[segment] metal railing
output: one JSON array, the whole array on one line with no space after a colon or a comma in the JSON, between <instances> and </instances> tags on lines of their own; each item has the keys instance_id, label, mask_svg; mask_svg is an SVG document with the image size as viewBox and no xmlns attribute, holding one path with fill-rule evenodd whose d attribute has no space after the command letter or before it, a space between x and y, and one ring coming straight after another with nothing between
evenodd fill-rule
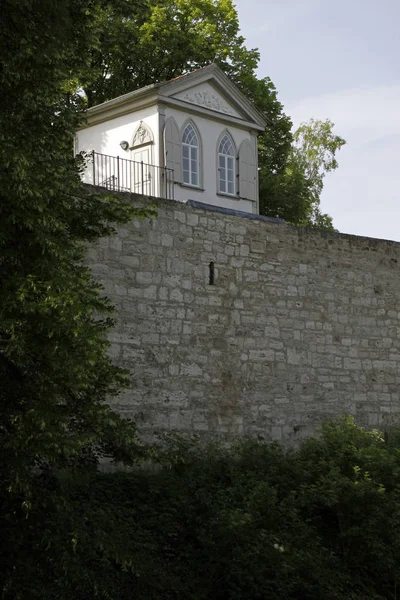
<instances>
[{"instance_id":1,"label":"metal railing","mask_svg":"<svg viewBox=\"0 0 400 600\"><path fill-rule=\"evenodd\" d=\"M115 156L106 155L92 151L90 159L87 165L84 177L85 182L114 191L131 192L149 196L158 197L168 199L174 199L174 173L172 169L166 168L122 158Z\"/></svg>"}]
</instances>

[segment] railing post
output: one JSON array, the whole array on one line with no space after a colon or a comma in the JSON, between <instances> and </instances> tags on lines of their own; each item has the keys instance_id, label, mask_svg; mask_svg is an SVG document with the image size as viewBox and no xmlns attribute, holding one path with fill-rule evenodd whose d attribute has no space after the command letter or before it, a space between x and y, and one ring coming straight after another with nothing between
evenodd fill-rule
<instances>
[{"instance_id":1,"label":"railing post","mask_svg":"<svg viewBox=\"0 0 400 600\"><path fill-rule=\"evenodd\" d=\"M141 175L142 191L142 195L144 195L144 165L142 160L141 163Z\"/></svg>"},{"instance_id":2,"label":"railing post","mask_svg":"<svg viewBox=\"0 0 400 600\"><path fill-rule=\"evenodd\" d=\"M92 154L93 170L93 185L96 185L95 178L95 152L93 149Z\"/></svg>"},{"instance_id":3,"label":"railing post","mask_svg":"<svg viewBox=\"0 0 400 600\"><path fill-rule=\"evenodd\" d=\"M119 160L119 156L117 156L117 191L120 191L120 173Z\"/></svg>"}]
</instances>

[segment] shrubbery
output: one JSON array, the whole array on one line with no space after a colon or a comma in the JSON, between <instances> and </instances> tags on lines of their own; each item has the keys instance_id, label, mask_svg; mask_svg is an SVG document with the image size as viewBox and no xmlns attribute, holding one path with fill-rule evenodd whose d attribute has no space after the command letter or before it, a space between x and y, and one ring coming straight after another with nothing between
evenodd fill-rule
<instances>
[{"instance_id":1,"label":"shrubbery","mask_svg":"<svg viewBox=\"0 0 400 600\"><path fill-rule=\"evenodd\" d=\"M396 585L400 577L400 446L395 439L385 442L378 432L368 432L348 420L325 424L321 439L308 439L298 451L285 452L278 446L247 442L229 451L214 446L204 450L193 444L174 444L160 459L162 466L157 472L103 474L91 472L72 478L65 475L53 483L52 501L23 521L8 513L6 539L13 538L12 552L2 561L12 578L12 590L4 597L81 600L92 598L123 600L183 599L187 600L342 599L350 600L396 598ZM42 489L50 489L48 481L42 483Z\"/></svg>"}]
</instances>

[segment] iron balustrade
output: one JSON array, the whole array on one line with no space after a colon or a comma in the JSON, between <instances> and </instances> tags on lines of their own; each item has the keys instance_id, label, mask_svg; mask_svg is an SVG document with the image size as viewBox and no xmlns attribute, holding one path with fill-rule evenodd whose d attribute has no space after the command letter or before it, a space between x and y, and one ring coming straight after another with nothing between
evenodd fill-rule
<instances>
[{"instance_id":1,"label":"iron balustrade","mask_svg":"<svg viewBox=\"0 0 400 600\"><path fill-rule=\"evenodd\" d=\"M103 154L92 151L85 176L85 181L112 191L138 193L138 194L174 200L174 174L173 169L166 168L122 158ZM92 169L90 173L90 166Z\"/></svg>"}]
</instances>

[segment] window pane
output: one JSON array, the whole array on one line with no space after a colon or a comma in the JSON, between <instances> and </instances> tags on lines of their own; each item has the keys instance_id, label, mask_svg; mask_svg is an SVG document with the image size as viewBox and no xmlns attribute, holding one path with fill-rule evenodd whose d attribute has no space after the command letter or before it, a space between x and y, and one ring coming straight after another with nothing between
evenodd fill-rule
<instances>
[{"instance_id":1,"label":"window pane","mask_svg":"<svg viewBox=\"0 0 400 600\"><path fill-rule=\"evenodd\" d=\"M227 172L228 184L228 193L230 194L234 194L235 190L234 173L234 161L233 157L227 157L227 164L228 168Z\"/></svg>"},{"instance_id":2,"label":"window pane","mask_svg":"<svg viewBox=\"0 0 400 600\"><path fill-rule=\"evenodd\" d=\"M188 145L198 146L198 142L197 135L194 129L191 124L188 124L184 131L182 140L184 144L185 143L190 144Z\"/></svg>"},{"instance_id":3,"label":"window pane","mask_svg":"<svg viewBox=\"0 0 400 600\"><path fill-rule=\"evenodd\" d=\"M182 138L182 156L183 178L183 182L192 185L199 186L199 141L194 127L189 123L185 129Z\"/></svg>"},{"instance_id":4,"label":"window pane","mask_svg":"<svg viewBox=\"0 0 400 600\"><path fill-rule=\"evenodd\" d=\"M235 195L235 169L234 148L232 141L228 135L224 135L220 143L218 163L219 165L219 192Z\"/></svg>"},{"instance_id":5,"label":"window pane","mask_svg":"<svg viewBox=\"0 0 400 600\"><path fill-rule=\"evenodd\" d=\"M219 158L219 191L223 193L227 192L226 191L226 161L225 157L220 155Z\"/></svg>"},{"instance_id":6,"label":"window pane","mask_svg":"<svg viewBox=\"0 0 400 600\"><path fill-rule=\"evenodd\" d=\"M226 155L233 156L234 152L233 145L231 139L227 136L229 135L224 135L220 142L219 151L222 154Z\"/></svg>"}]
</instances>

